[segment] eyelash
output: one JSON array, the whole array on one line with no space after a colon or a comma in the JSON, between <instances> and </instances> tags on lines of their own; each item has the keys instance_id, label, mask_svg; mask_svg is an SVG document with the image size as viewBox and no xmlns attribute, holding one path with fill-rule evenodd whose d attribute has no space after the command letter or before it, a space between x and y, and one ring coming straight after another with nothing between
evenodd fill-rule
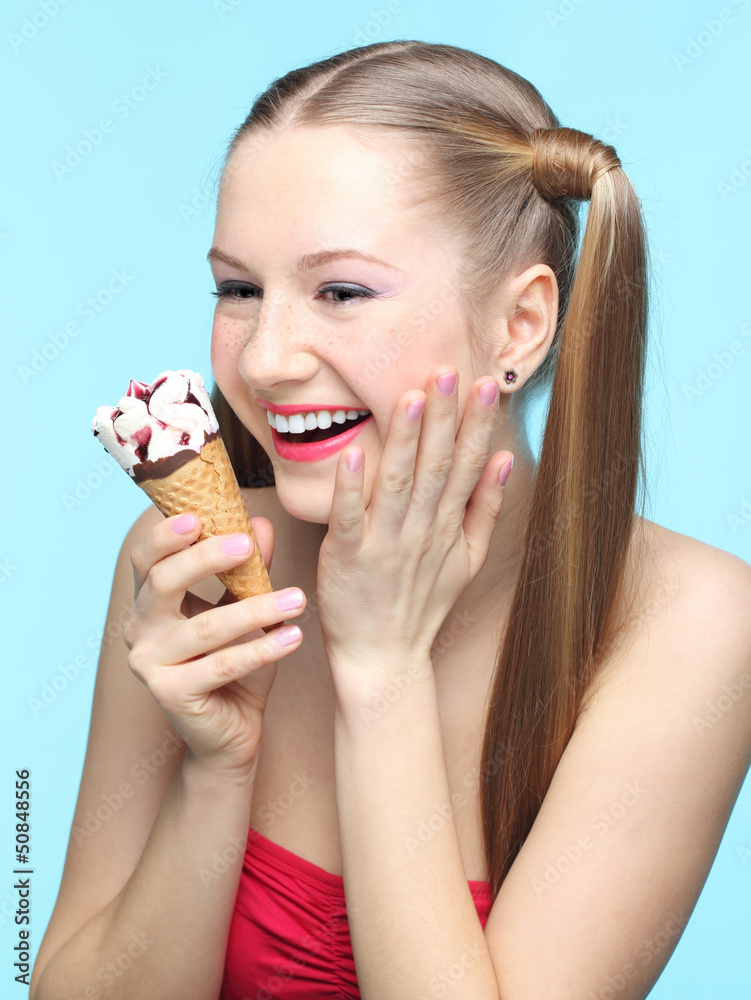
<instances>
[{"instance_id":1,"label":"eyelash","mask_svg":"<svg viewBox=\"0 0 751 1000\"><path fill-rule=\"evenodd\" d=\"M217 290L210 293L217 298L233 298L237 301L248 301L252 298L258 298L255 294L251 296L236 296L236 291L258 291L254 286L240 282L223 282ZM343 301L326 300L335 305L345 305L350 302L359 299L365 299L374 298L373 293L363 288L344 285L332 285L322 289L321 294L332 292L348 293L351 297Z\"/></svg>"}]
</instances>

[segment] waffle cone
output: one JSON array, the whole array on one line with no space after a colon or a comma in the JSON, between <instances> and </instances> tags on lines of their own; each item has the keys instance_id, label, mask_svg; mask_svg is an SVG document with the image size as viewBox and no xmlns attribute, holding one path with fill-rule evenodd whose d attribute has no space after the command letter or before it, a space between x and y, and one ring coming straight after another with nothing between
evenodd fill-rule
<instances>
[{"instance_id":1,"label":"waffle cone","mask_svg":"<svg viewBox=\"0 0 751 1000\"><path fill-rule=\"evenodd\" d=\"M239 599L269 592L273 590L229 457L220 436L206 442L196 456L166 477L145 479L137 483L166 517L189 512L197 515L202 521L201 539L221 534L246 533L254 540L254 552L248 561L226 572L215 574L227 589Z\"/></svg>"}]
</instances>

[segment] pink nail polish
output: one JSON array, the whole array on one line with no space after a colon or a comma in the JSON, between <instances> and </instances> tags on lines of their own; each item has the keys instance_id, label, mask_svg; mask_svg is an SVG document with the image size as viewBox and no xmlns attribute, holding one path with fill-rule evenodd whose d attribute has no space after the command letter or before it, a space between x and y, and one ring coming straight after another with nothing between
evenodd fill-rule
<instances>
[{"instance_id":1,"label":"pink nail polish","mask_svg":"<svg viewBox=\"0 0 751 1000\"><path fill-rule=\"evenodd\" d=\"M274 600L274 604L277 609L281 611L288 611L302 607L303 601L303 593L299 590L292 590L294 591L284 593L280 595Z\"/></svg>"},{"instance_id":2,"label":"pink nail polish","mask_svg":"<svg viewBox=\"0 0 751 1000\"><path fill-rule=\"evenodd\" d=\"M277 642L282 646L292 644L300 638L301 634L301 630L296 626L291 626L291 627L284 629L275 636Z\"/></svg>"},{"instance_id":3,"label":"pink nail polish","mask_svg":"<svg viewBox=\"0 0 751 1000\"><path fill-rule=\"evenodd\" d=\"M441 394L448 396L453 393L456 383L457 376L456 373L447 373L437 378L437 385Z\"/></svg>"},{"instance_id":4,"label":"pink nail polish","mask_svg":"<svg viewBox=\"0 0 751 1000\"><path fill-rule=\"evenodd\" d=\"M190 513L186 513L177 518L177 519L170 524L173 532L180 535L189 533L194 529L196 522L194 515Z\"/></svg>"},{"instance_id":5,"label":"pink nail polish","mask_svg":"<svg viewBox=\"0 0 751 1000\"><path fill-rule=\"evenodd\" d=\"M225 554L232 555L237 555L246 554L250 548L250 539L248 535L242 534L226 537L221 544L221 549Z\"/></svg>"},{"instance_id":6,"label":"pink nail polish","mask_svg":"<svg viewBox=\"0 0 751 1000\"><path fill-rule=\"evenodd\" d=\"M346 459L348 468L350 472L355 473L359 471L362 465L362 458L363 454L362 450L348 452Z\"/></svg>"},{"instance_id":7,"label":"pink nail polish","mask_svg":"<svg viewBox=\"0 0 751 1000\"><path fill-rule=\"evenodd\" d=\"M512 455L512 458L503 465L500 471L499 476L498 485L501 487L505 486L507 480L513 466L514 458Z\"/></svg>"},{"instance_id":8,"label":"pink nail polish","mask_svg":"<svg viewBox=\"0 0 751 1000\"><path fill-rule=\"evenodd\" d=\"M484 384L479 391L479 400L485 405L490 406L495 402L498 388L497 383L493 382Z\"/></svg>"},{"instance_id":9,"label":"pink nail polish","mask_svg":"<svg viewBox=\"0 0 751 1000\"><path fill-rule=\"evenodd\" d=\"M425 400L415 400L408 404L407 411L408 418L413 421L417 421L419 418L424 408Z\"/></svg>"}]
</instances>

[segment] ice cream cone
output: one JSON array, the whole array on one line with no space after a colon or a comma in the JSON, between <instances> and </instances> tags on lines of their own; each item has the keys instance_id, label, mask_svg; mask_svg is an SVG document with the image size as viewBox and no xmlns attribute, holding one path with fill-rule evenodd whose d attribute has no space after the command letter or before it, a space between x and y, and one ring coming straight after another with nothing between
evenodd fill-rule
<instances>
[{"instance_id":1,"label":"ice cream cone","mask_svg":"<svg viewBox=\"0 0 751 1000\"><path fill-rule=\"evenodd\" d=\"M230 592L240 599L273 591L231 463L220 434L217 420L200 374L187 369L162 373L151 385L131 380L125 395L116 407L99 407L92 423L93 431L108 452L143 490L165 516L194 512L202 521L201 537L242 532L249 534L254 544L253 554L245 563L217 576Z\"/></svg>"},{"instance_id":2,"label":"ice cream cone","mask_svg":"<svg viewBox=\"0 0 751 1000\"><path fill-rule=\"evenodd\" d=\"M166 517L188 512L196 514L202 521L201 538L217 535L243 532L249 534L254 543L254 552L248 561L224 573L218 573L217 577L233 595L241 599L273 590L229 457L221 437L217 436L208 440L197 454L167 476L156 478L141 478L138 464L134 467L135 481Z\"/></svg>"}]
</instances>

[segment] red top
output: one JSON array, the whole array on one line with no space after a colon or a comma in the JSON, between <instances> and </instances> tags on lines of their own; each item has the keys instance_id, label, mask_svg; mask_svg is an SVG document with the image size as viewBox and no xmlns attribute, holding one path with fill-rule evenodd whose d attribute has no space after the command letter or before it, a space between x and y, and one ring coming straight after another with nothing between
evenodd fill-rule
<instances>
[{"instance_id":1,"label":"red top","mask_svg":"<svg viewBox=\"0 0 751 1000\"><path fill-rule=\"evenodd\" d=\"M240 881L230 928L221 1000L360 1000L347 916L342 876L332 874L278 845L251 828L249 833ZM483 930L490 912L491 896L489 882L468 881Z\"/></svg>"}]
</instances>

